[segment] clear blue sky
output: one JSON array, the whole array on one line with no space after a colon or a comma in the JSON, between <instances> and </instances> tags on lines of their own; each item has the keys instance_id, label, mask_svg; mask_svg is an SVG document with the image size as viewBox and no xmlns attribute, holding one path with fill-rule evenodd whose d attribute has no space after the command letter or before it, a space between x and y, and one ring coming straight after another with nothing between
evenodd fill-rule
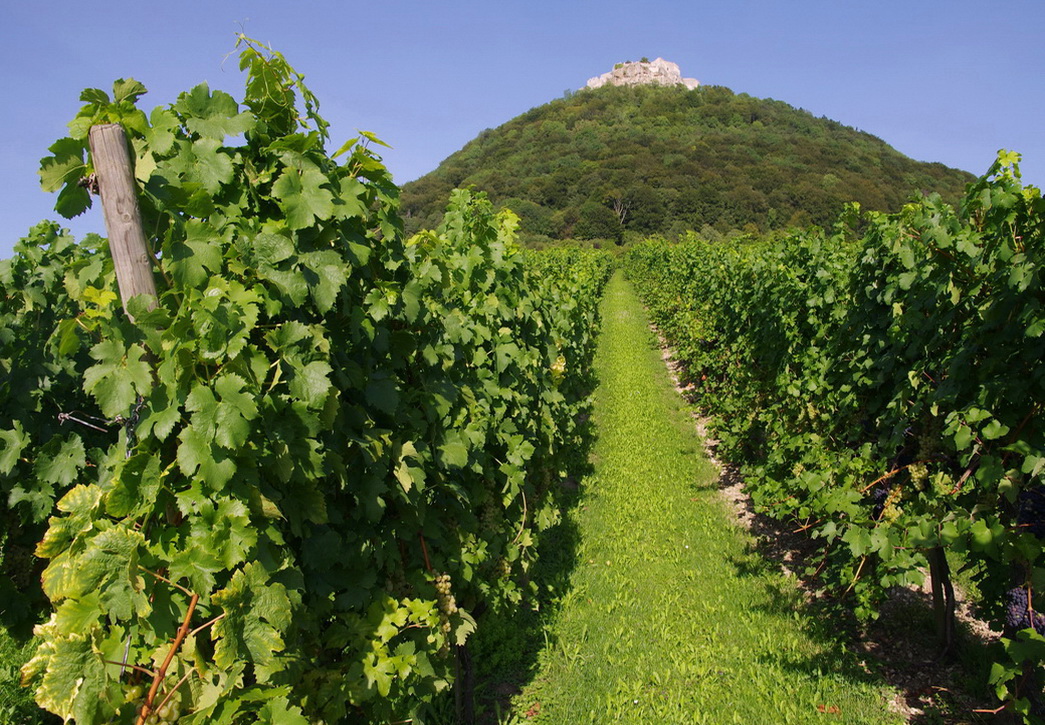
<instances>
[{"instance_id":1,"label":"clear blue sky","mask_svg":"<svg viewBox=\"0 0 1045 725\"><path fill-rule=\"evenodd\" d=\"M511 0L259 1L224 0L165 2L138 0L7 2L0 9L0 92L5 110L0 116L0 259L10 256L12 244L40 219L53 217L51 196L38 189L37 163L79 108L78 95L83 87L109 88L116 77L135 77L151 90L141 103L146 109L172 102L179 93L204 80L239 97L242 81L234 58L225 59L240 29L282 51L319 96L337 145L360 129L372 131L395 147L383 156L401 184L426 173L480 132L581 86L619 61L660 56L679 64L684 75L760 97L772 97L874 134L916 160L939 161L980 175L1002 147L1022 152L1025 182L1045 185L1045 0L727 0L627 1ZM98 207L68 224L76 234L104 229Z\"/></svg>"}]
</instances>

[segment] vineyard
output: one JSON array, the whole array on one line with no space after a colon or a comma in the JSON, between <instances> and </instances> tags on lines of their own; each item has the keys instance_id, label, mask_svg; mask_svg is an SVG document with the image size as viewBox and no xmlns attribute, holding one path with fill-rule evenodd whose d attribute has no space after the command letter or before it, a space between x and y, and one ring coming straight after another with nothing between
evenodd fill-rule
<instances>
[{"instance_id":1,"label":"vineyard","mask_svg":"<svg viewBox=\"0 0 1045 725\"><path fill-rule=\"evenodd\" d=\"M115 123L126 135L156 293L126 295L106 238L74 239L54 221L35 226L0 268L0 620L7 631L35 636L20 676L41 709L75 723L423 723L456 686L475 677L467 645L487 623L547 597L533 576L543 538L560 526L599 434L621 451L652 431L643 470L600 492L617 523L613 595L644 606L624 585L665 564L699 567L699 556L739 556L740 545L712 526L716 505L682 511L698 498L670 476L692 464L677 452L689 444L632 415L627 405L593 420L596 388L625 378L596 360L604 292L615 266L622 267L681 362L684 382L713 425L720 457L740 466L757 510L809 534L819 548L806 577L859 619L873 619L889 589L931 578L941 652L955 649L955 575L974 585L1002 639L989 679L1002 708L1034 722L1044 714L1045 627L1034 601L1045 588L1045 432L1043 396L1045 202L1037 189L1021 186L1015 155L1003 155L957 210L931 196L891 215L849 209L829 232L812 230L769 240L647 240L620 256L593 249L524 250L516 241L517 218L474 190L455 190L439 227L405 235L398 191L366 131L334 151L317 99L282 55L240 36L243 101L201 84L148 114L138 106L146 88L130 78L81 94L82 108L42 162L41 180L66 218L93 207L99 183L91 129ZM759 602L767 585L739 585L722 564L720 590L668 566L660 576L711 594L706 621L660 607L644 624L650 641L688 619L685 662L664 650L677 691L702 692L693 682L726 675L738 647L699 644L729 600ZM825 684L803 676L801 698L785 688L772 696L800 722L828 692L881 722L875 687ZM787 612L743 617L759 634L751 646L814 651ZM675 539L699 527L708 541L682 551L674 538L645 537L631 513L645 504L647 521L671 522ZM791 675L779 662L742 685L760 708L759 693ZM640 677L623 700L598 706L614 722L649 693ZM569 700L588 682L538 683L541 697ZM625 617L604 632L607 653L640 628ZM637 460L605 449L593 458L625 470ZM642 322L618 348L640 349ZM725 688L719 712L743 713ZM0 702L0 719L32 716ZM599 680L573 660L561 669ZM682 718L691 702L670 702Z\"/></svg>"},{"instance_id":2,"label":"vineyard","mask_svg":"<svg viewBox=\"0 0 1045 725\"><path fill-rule=\"evenodd\" d=\"M84 91L84 107L43 164L43 182L68 217L91 205L87 131L99 123L120 123L131 139L144 226L156 246L158 299L130 298L121 306L105 241L93 237L77 244L52 223L40 224L0 268L4 424L0 462L4 500L4 618L30 622L46 595L54 614L35 629L39 645L22 672L42 708L78 723L178 721L188 723L389 721L408 717L453 680L456 658L482 611L513 606L527 592L527 572L541 531L556 522L558 481L585 455L597 298L610 268L605 254L570 252L530 258L513 243L514 219L471 192L457 192L440 229L405 239L397 213L397 191L365 135L331 155L317 102L283 58L244 40L240 63L248 78L244 106L202 84L148 115L135 104L145 89L133 80L118 80L111 93ZM38 591L31 553L46 562Z\"/></svg>"},{"instance_id":3,"label":"vineyard","mask_svg":"<svg viewBox=\"0 0 1045 725\"><path fill-rule=\"evenodd\" d=\"M1045 201L1037 189L1020 185L1016 155L1003 153L988 174L972 186L958 211L932 197L910 204L894 217L850 208L830 233L811 231L768 243L709 244L694 238L675 246L653 240L631 250L625 266L649 306L654 321L674 346L696 401L711 418L722 457L739 465L758 510L792 525L817 541L820 551L807 574L861 618L874 618L889 588L931 579L940 645L945 652L955 646L953 568L960 568L982 595L987 617L1005 636L989 678L1003 704L1025 715L1043 715L1041 662L1045 659L1045 621L1033 604L1044 588L1045 421L1041 418L1045 378L1045 288Z\"/></svg>"}]
</instances>

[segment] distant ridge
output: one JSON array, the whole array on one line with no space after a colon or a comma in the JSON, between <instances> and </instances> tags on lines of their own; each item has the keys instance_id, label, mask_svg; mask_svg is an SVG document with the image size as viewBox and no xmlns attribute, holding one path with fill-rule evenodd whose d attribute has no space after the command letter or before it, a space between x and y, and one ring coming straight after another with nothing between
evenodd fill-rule
<instances>
[{"instance_id":1,"label":"distant ridge","mask_svg":"<svg viewBox=\"0 0 1045 725\"><path fill-rule=\"evenodd\" d=\"M725 87L646 84L606 84L596 88L586 88L533 109L493 130L487 129L428 174L403 186L401 198L407 231L438 225L452 188L471 185L487 193L495 204L512 209L520 216L522 239L535 243L563 238L626 240L656 233L674 237L689 229L712 237L736 232L759 233L811 225L831 226L845 202L856 201L866 210L896 211L915 194L935 192L956 203L973 175L938 164L913 161L874 136L776 101L737 94Z\"/></svg>"}]
</instances>

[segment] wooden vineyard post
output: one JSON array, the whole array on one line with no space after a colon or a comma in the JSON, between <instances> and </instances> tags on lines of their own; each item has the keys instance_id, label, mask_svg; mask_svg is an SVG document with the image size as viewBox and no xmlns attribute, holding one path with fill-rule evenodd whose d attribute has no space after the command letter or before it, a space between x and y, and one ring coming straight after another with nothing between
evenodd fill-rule
<instances>
[{"instance_id":1,"label":"wooden vineyard post","mask_svg":"<svg viewBox=\"0 0 1045 725\"><path fill-rule=\"evenodd\" d=\"M153 260L147 245L141 219L128 144L123 128L118 124L93 125L89 134L89 142L112 256L124 310L132 297L143 294L152 296L148 306L152 310L157 304L157 295L152 269Z\"/></svg>"}]
</instances>

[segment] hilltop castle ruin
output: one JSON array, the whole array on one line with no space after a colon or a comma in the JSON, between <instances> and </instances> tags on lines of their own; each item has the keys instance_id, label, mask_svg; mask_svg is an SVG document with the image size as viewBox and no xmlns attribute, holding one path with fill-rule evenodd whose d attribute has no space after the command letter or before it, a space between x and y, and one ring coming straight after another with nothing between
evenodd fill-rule
<instances>
[{"instance_id":1,"label":"hilltop castle ruin","mask_svg":"<svg viewBox=\"0 0 1045 725\"><path fill-rule=\"evenodd\" d=\"M614 86L651 84L668 86L675 85L684 85L689 89L694 89L699 86L699 81L692 78L683 78L678 65L658 57L654 61L643 60L636 62L626 62L617 64L612 71L590 79L586 83L586 88L597 88L608 84Z\"/></svg>"}]
</instances>

